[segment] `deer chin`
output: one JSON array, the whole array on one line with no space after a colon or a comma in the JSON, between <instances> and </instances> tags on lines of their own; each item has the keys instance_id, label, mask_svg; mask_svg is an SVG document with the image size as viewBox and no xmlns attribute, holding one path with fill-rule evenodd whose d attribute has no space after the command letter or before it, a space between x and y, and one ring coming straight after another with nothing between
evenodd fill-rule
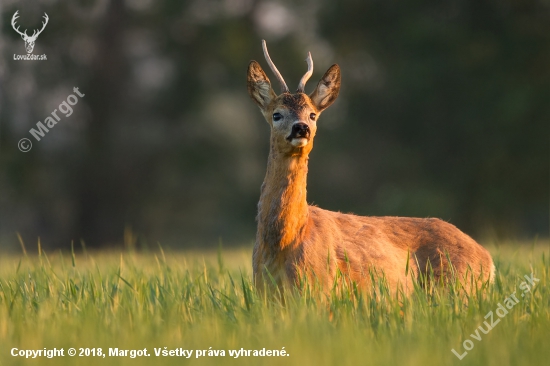
<instances>
[{"instance_id":1,"label":"deer chin","mask_svg":"<svg viewBox=\"0 0 550 366\"><path fill-rule=\"evenodd\" d=\"M304 137L300 138L292 138L290 142L294 147L302 147L306 145L310 141L306 138L302 138Z\"/></svg>"}]
</instances>

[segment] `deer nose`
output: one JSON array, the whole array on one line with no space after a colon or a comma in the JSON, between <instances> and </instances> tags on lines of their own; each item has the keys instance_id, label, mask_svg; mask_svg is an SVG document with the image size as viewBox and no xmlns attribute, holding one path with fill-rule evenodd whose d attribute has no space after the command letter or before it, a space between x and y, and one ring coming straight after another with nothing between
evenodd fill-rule
<instances>
[{"instance_id":1,"label":"deer nose","mask_svg":"<svg viewBox=\"0 0 550 366\"><path fill-rule=\"evenodd\" d=\"M310 134L310 129L309 127L306 123L300 122L296 123L292 126L291 138L309 138Z\"/></svg>"}]
</instances>

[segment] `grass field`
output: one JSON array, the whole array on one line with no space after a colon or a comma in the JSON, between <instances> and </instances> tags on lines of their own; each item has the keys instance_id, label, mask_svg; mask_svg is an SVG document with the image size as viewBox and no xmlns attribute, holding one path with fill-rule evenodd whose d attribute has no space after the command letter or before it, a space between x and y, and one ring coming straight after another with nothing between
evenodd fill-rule
<instances>
[{"instance_id":1,"label":"grass field","mask_svg":"<svg viewBox=\"0 0 550 366\"><path fill-rule=\"evenodd\" d=\"M327 296L311 290L286 294L284 304L277 299L258 295L251 284L251 248L217 251L162 252L100 252L74 255L60 252L23 255L0 255L0 365L165 365L197 364L274 365L285 364L308 365L547 365L550 359L550 330L549 249L548 244L487 246L495 259L497 274L495 284L467 299L451 290L435 289L431 292L420 289L402 302L386 294L344 292ZM28 359L10 353L43 349L64 348L64 357ZM273 350L289 356L241 356L235 359L229 350ZM109 356L109 348L135 350L147 348L150 357ZM194 350L190 358L178 356L155 356L164 347L168 350ZM484 334L478 327L488 330L484 317L492 311L494 328ZM98 347L105 356L78 356L79 352L98 355ZM70 347L77 349L77 355L72 357L67 354ZM523 276L534 274L533 285ZM451 348L464 358L460 361Z\"/></svg>"}]
</instances>

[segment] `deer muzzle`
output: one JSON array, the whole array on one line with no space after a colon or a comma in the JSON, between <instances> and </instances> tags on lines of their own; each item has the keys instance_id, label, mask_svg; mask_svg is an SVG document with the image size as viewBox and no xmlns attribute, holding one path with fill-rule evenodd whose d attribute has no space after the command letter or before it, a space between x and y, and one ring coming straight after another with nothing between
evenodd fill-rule
<instances>
[{"instance_id":1,"label":"deer muzzle","mask_svg":"<svg viewBox=\"0 0 550 366\"><path fill-rule=\"evenodd\" d=\"M304 138L309 139L310 135L310 129L309 127L306 123L300 122L293 124L291 133L288 139L299 138Z\"/></svg>"},{"instance_id":2,"label":"deer muzzle","mask_svg":"<svg viewBox=\"0 0 550 366\"><path fill-rule=\"evenodd\" d=\"M292 145L296 147L300 147L305 146L308 142L311 135L310 129L307 124L302 122L297 123L293 124L291 132L287 139Z\"/></svg>"}]
</instances>

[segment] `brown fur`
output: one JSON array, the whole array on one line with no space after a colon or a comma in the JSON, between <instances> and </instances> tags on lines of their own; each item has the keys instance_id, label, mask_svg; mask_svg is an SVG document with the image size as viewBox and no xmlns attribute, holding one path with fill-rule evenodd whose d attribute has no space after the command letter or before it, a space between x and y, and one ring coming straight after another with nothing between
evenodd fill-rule
<instances>
[{"instance_id":1,"label":"brown fur","mask_svg":"<svg viewBox=\"0 0 550 366\"><path fill-rule=\"evenodd\" d=\"M439 219L406 218L400 217L366 217L329 211L306 204L306 189L308 158L316 131L316 121L309 118L313 112L317 115L333 103L338 94L340 86L340 68L335 64L326 72L313 93L309 95L284 93L278 96L274 93L268 78L256 61L251 61L248 71L248 92L260 108L271 129L270 149L266 173L258 206L256 243L253 252L253 270L255 283L259 287L274 280L280 286L286 283L296 284L304 274L327 290L332 285L338 270L346 277L363 286L368 286L370 270L384 276L392 292L402 285L407 293L413 288L411 275L419 276L432 268L436 279L450 280L454 270L458 278L464 280L468 273L484 281L492 279L494 268L490 254L470 237L452 225ZM289 137L292 125L298 122L307 123L311 134L305 146L297 147L290 143ZM283 118L279 122L272 118L274 113L280 113ZM407 260L410 273L406 275ZM454 267L450 269L448 257ZM468 288L468 280L463 283Z\"/></svg>"}]
</instances>

